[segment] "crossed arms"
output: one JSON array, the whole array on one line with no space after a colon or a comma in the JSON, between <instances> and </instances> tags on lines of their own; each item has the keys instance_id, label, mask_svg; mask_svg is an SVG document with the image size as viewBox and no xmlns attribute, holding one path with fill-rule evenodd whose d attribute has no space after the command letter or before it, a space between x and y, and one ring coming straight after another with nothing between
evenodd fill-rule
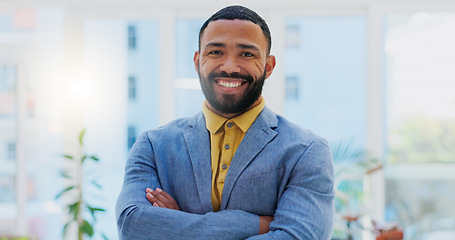
<instances>
[{"instance_id":1,"label":"crossed arms","mask_svg":"<svg viewBox=\"0 0 455 240\"><path fill-rule=\"evenodd\" d=\"M180 211L180 209L177 203L169 194L162 190L163 189L158 188L154 190L150 188L146 188L146 197L151 204L155 207L160 207ZM269 224L273 221L273 217L271 216L259 216L259 230L258 234L263 234L268 232L269 230Z\"/></svg>"},{"instance_id":2,"label":"crossed arms","mask_svg":"<svg viewBox=\"0 0 455 240\"><path fill-rule=\"evenodd\" d=\"M163 182L166 177L159 173L152 145L148 136L144 133L133 147L126 168L124 185L118 199L116 209L119 237L124 240L135 239L276 239L306 239L310 240L329 239L332 231L333 211L333 173L330 152L325 142L317 140L310 144L294 166L286 185L277 202L276 210L273 217L261 217L257 214L237 209L229 209L218 212L205 212L201 210L198 198L189 193L185 195L186 199L172 197L175 193L167 182ZM309 164L308 159L316 162ZM185 188L181 191L191 191Z\"/></svg>"}]
</instances>

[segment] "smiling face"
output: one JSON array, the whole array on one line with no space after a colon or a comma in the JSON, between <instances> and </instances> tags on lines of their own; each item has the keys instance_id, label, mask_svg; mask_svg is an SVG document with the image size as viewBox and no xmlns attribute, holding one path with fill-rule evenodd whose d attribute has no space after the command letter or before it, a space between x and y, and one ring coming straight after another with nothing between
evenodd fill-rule
<instances>
[{"instance_id":1,"label":"smiling face","mask_svg":"<svg viewBox=\"0 0 455 240\"><path fill-rule=\"evenodd\" d=\"M200 51L195 53L194 60L196 70L199 75L202 90L208 102L208 108L218 114L227 118L231 118L236 116L259 104L259 100L264 82L271 74L275 65L275 57L267 54L268 46L266 39L260 27L252 22L244 20L217 20L209 23L200 40Z\"/></svg>"}]
</instances>

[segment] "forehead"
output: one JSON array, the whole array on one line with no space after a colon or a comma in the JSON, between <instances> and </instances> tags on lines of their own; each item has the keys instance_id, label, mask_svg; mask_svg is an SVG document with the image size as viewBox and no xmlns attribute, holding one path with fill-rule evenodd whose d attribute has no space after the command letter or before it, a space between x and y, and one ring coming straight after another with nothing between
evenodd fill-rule
<instances>
[{"instance_id":1,"label":"forehead","mask_svg":"<svg viewBox=\"0 0 455 240\"><path fill-rule=\"evenodd\" d=\"M201 47L203 48L209 43L224 43L226 44L231 43L250 44L254 44L261 48L265 49L267 45L267 41L265 37L261 28L256 24L252 22L245 20L237 20L218 20L210 22L205 29L201 38Z\"/></svg>"}]
</instances>

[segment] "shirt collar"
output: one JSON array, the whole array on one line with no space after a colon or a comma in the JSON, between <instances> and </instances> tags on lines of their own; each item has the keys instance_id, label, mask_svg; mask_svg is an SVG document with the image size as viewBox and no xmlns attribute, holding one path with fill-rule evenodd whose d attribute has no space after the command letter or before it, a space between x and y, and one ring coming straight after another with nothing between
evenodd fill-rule
<instances>
[{"instance_id":1,"label":"shirt collar","mask_svg":"<svg viewBox=\"0 0 455 240\"><path fill-rule=\"evenodd\" d=\"M261 95L261 102L256 106L242 114L231 119L245 134L246 132L256 119L259 114L261 113L265 106L265 101ZM208 109L206 105L206 101L205 100L202 106L202 111L205 117L206 121L206 126L210 133L214 134L220 130L225 122L230 120L220 116Z\"/></svg>"},{"instance_id":2,"label":"shirt collar","mask_svg":"<svg viewBox=\"0 0 455 240\"><path fill-rule=\"evenodd\" d=\"M209 130L211 134L215 134L222 126L227 120L226 118L220 116L208 109L206 105L206 101L204 101L204 102L202 105L202 111L205 117L206 121L206 126L207 130Z\"/></svg>"}]
</instances>

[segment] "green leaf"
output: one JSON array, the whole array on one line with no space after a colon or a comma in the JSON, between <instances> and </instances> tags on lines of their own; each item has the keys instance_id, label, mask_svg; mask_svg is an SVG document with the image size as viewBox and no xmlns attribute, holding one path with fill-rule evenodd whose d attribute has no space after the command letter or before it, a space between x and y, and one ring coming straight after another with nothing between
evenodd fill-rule
<instances>
[{"instance_id":1,"label":"green leaf","mask_svg":"<svg viewBox=\"0 0 455 240\"><path fill-rule=\"evenodd\" d=\"M96 187L99 189L103 189L101 188L103 187L94 180L92 180L91 183Z\"/></svg>"},{"instance_id":2,"label":"green leaf","mask_svg":"<svg viewBox=\"0 0 455 240\"><path fill-rule=\"evenodd\" d=\"M80 133L79 138L79 142L81 147L83 144L83 138L86 132L86 129L83 129Z\"/></svg>"},{"instance_id":3,"label":"green leaf","mask_svg":"<svg viewBox=\"0 0 455 240\"><path fill-rule=\"evenodd\" d=\"M92 226L88 221L84 220L83 224L79 227L79 231L80 231L90 236L91 237L94 233L93 227Z\"/></svg>"},{"instance_id":4,"label":"green leaf","mask_svg":"<svg viewBox=\"0 0 455 240\"><path fill-rule=\"evenodd\" d=\"M105 212L106 210L102 208L96 208L98 207L92 208L91 206L90 210L93 211L100 211Z\"/></svg>"},{"instance_id":5,"label":"green leaf","mask_svg":"<svg viewBox=\"0 0 455 240\"><path fill-rule=\"evenodd\" d=\"M65 154L61 155L65 158L72 160L73 160L73 156Z\"/></svg>"},{"instance_id":6,"label":"green leaf","mask_svg":"<svg viewBox=\"0 0 455 240\"><path fill-rule=\"evenodd\" d=\"M86 155L83 155L81 159L81 163L84 163L85 159L89 156Z\"/></svg>"},{"instance_id":7,"label":"green leaf","mask_svg":"<svg viewBox=\"0 0 455 240\"><path fill-rule=\"evenodd\" d=\"M66 171L61 171L60 174L60 176L68 179L72 179L71 178Z\"/></svg>"},{"instance_id":8,"label":"green leaf","mask_svg":"<svg viewBox=\"0 0 455 240\"><path fill-rule=\"evenodd\" d=\"M75 188L75 186L71 186L69 187L68 187L55 196L55 199L57 199L61 197L61 195Z\"/></svg>"},{"instance_id":9,"label":"green leaf","mask_svg":"<svg viewBox=\"0 0 455 240\"><path fill-rule=\"evenodd\" d=\"M95 212L99 211L100 212L105 212L106 210L102 208L100 208L88 206L87 208L88 208L94 220L95 219L96 221Z\"/></svg>"},{"instance_id":10,"label":"green leaf","mask_svg":"<svg viewBox=\"0 0 455 240\"><path fill-rule=\"evenodd\" d=\"M99 161L99 158L94 155L93 155L89 157L91 158L91 159L95 161Z\"/></svg>"},{"instance_id":11,"label":"green leaf","mask_svg":"<svg viewBox=\"0 0 455 240\"><path fill-rule=\"evenodd\" d=\"M94 208L93 210L92 208L93 212L97 211L102 212L106 212L106 209L100 208Z\"/></svg>"},{"instance_id":12,"label":"green leaf","mask_svg":"<svg viewBox=\"0 0 455 240\"><path fill-rule=\"evenodd\" d=\"M66 223L63 228L63 236L64 238L67 234L69 225L71 224L71 220L70 222Z\"/></svg>"},{"instance_id":13,"label":"green leaf","mask_svg":"<svg viewBox=\"0 0 455 240\"><path fill-rule=\"evenodd\" d=\"M104 240L109 240L107 236L103 233L101 233L102 236Z\"/></svg>"},{"instance_id":14,"label":"green leaf","mask_svg":"<svg viewBox=\"0 0 455 240\"><path fill-rule=\"evenodd\" d=\"M76 220L77 220L77 216L80 210L79 207L79 201L78 201L74 203L69 205L68 208L69 206L69 212L70 216L71 214L73 215L73 219Z\"/></svg>"}]
</instances>

